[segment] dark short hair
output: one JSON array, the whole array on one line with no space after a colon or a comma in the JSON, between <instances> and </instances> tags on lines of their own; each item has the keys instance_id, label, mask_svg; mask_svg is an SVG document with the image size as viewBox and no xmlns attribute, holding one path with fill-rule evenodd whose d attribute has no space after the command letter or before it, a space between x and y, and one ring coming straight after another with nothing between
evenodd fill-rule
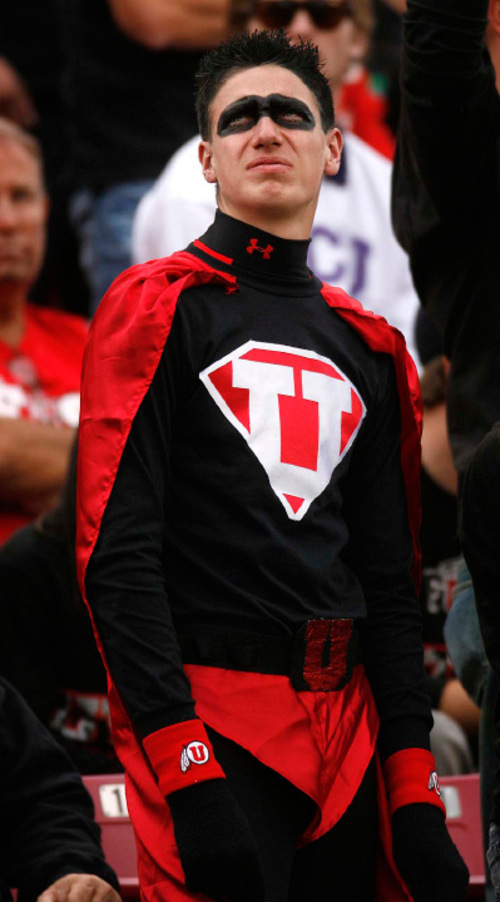
<instances>
[{"instance_id":1,"label":"dark short hair","mask_svg":"<svg viewBox=\"0 0 500 902\"><path fill-rule=\"evenodd\" d=\"M196 77L196 87L195 98L199 129L203 139L207 140L210 135L210 107L216 95L225 82L236 72L264 65L278 65L291 71L310 89L317 101L320 111L323 130L327 133L334 125L334 112L331 92L328 82L321 69L317 47L309 42L302 41L293 45L288 37L281 28L275 31L255 31L251 34L245 33L228 39L206 54L201 60Z\"/></svg>"}]
</instances>

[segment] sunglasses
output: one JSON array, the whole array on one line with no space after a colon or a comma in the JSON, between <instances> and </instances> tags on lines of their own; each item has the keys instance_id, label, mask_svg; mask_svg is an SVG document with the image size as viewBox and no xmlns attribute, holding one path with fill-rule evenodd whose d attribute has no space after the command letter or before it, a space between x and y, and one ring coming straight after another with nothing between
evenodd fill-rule
<instances>
[{"instance_id":1,"label":"sunglasses","mask_svg":"<svg viewBox=\"0 0 500 902\"><path fill-rule=\"evenodd\" d=\"M336 3L332 3L327 0L303 0L303 2L295 2L291 0L258 0L255 4L253 14L257 17L269 28L284 28L290 24L297 12L301 9L307 12L315 26L320 29L331 29L337 27L344 18L352 16L353 12L352 3L346 0Z\"/></svg>"}]
</instances>

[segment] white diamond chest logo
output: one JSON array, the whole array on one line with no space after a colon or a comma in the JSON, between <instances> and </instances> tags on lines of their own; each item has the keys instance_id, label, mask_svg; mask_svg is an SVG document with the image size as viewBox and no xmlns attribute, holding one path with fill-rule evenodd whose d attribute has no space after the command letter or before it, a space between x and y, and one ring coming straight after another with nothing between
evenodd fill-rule
<instances>
[{"instance_id":1,"label":"white diamond chest logo","mask_svg":"<svg viewBox=\"0 0 500 902\"><path fill-rule=\"evenodd\" d=\"M366 412L366 407L357 389L332 361L313 352L283 345L249 341L202 371L200 377L214 401L228 420L240 433L267 473L271 487L281 502L288 516L294 520L302 519L313 501L327 486L333 473L353 443Z\"/></svg>"}]
</instances>

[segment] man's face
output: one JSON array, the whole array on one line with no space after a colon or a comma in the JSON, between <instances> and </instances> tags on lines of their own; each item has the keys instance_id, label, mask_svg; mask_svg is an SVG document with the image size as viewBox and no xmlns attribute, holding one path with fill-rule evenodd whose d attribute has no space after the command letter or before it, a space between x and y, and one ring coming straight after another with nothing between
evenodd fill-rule
<instances>
[{"instance_id":1,"label":"man's face","mask_svg":"<svg viewBox=\"0 0 500 902\"><path fill-rule=\"evenodd\" d=\"M46 224L48 204L42 181L39 162L22 146L10 138L0 138L0 284L16 282L31 285L36 278L42 263L45 248Z\"/></svg>"},{"instance_id":2,"label":"man's face","mask_svg":"<svg viewBox=\"0 0 500 902\"><path fill-rule=\"evenodd\" d=\"M297 8L289 23L283 27L294 42L300 39L309 41L318 46L320 58L324 65L324 73L328 80L333 92L338 89L352 63L363 58L368 48L368 35L359 26L351 15L340 15L335 25L329 28L318 27L307 8L307 4L302 5L296 0L291 0ZM265 16L270 6L279 4L279 0L266 0L258 4L256 12L250 19L246 27L249 32L271 27ZM343 0L324 0L324 2L345 9ZM316 0L316 4L322 1Z\"/></svg>"},{"instance_id":3,"label":"man's face","mask_svg":"<svg viewBox=\"0 0 500 902\"><path fill-rule=\"evenodd\" d=\"M322 128L319 108L313 93L294 73L277 65L266 65L236 72L220 89L211 106L211 138L200 145L200 158L205 178L218 185L218 203L222 211L249 223L273 230L280 222L287 223L293 218L299 232L288 237L308 237L323 174L337 174L342 142L338 128L325 134Z\"/></svg>"}]
</instances>

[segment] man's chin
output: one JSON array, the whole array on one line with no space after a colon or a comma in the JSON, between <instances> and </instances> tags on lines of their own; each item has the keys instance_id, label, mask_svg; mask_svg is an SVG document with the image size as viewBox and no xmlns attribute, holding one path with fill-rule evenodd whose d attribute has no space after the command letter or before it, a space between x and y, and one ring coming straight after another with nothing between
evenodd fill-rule
<instances>
[{"instance_id":1,"label":"man's chin","mask_svg":"<svg viewBox=\"0 0 500 902\"><path fill-rule=\"evenodd\" d=\"M9 265L10 266L2 265L0 260L0 283L5 284L23 284L28 285L33 282L29 268L22 265L17 266Z\"/></svg>"},{"instance_id":2,"label":"man's chin","mask_svg":"<svg viewBox=\"0 0 500 902\"><path fill-rule=\"evenodd\" d=\"M298 199L288 190L288 186L285 185L277 179L271 178L263 181L258 190L251 195L248 199L248 206L253 205L256 210L267 211L271 214L296 210L298 206Z\"/></svg>"},{"instance_id":3,"label":"man's chin","mask_svg":"<svg viewBox=\"0 0 500 902\"><path fill-rule=\"evenodd\" d=\"M255 225L264 230L273 231L272 227L266 229L266 223L270 226L281 222L283 223L300 218L304 206L296 196L292 196L290 191L276 190L276 185L268 185L267 188L238 199L238 204L226 203L223 197L219 197L219 207L222 211L244 222Z\"/></svg>"}]
</instances>

